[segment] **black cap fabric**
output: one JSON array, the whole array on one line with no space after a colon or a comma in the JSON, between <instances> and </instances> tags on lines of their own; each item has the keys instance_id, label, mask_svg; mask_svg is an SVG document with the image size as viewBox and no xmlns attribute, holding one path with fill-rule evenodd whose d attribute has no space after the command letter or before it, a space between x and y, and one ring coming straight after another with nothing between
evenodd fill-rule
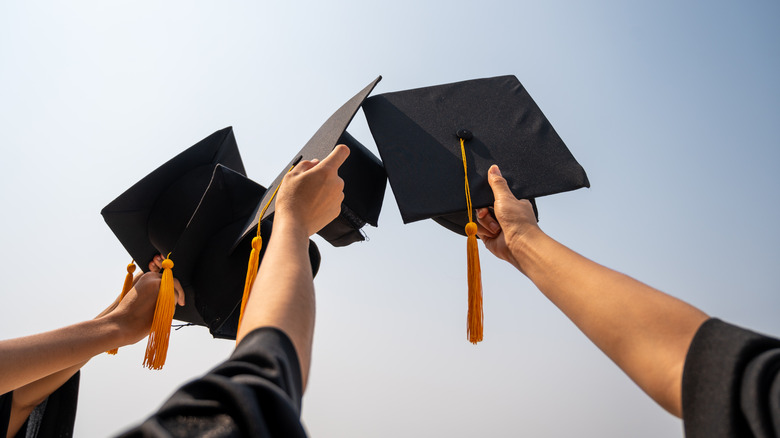
<instances>
[{"instance_id":1,"label":"black cap fabric","mask_svg":"<svg viewBox=\"0 0 780 438\"><path fill-rule=\"evenodd\" d=\"M338 144L346 144L350 149L350 155L339 170L339 176L344 180L345 186L341 215L317 233L334 246L345 246L365 239L360 230L366 223L377 226L385 190L387 178L380 160L360 143L345 131L347 127L366 98L381 79L380 75L343 105L326 121L306 144L293 158L271 184L263 199L258 203L251 220L246 225L242 234L242 239L254 233L259 222L270 217L275 212L275 198L271 198L287 172L301 160L325 159ZM262 210L270 202L262 218L258 217Z\"/></svg>"},{"instance_id":2,"label":"black cap fabric","mask_svg":"<svg viewBox=\"0 0 780 438\"><path fill-rule=\"evenodd\" d=\"M463 228L467 222L463 163L459 138L464 138L472 203L474 208L493 206L494 198L487 179L488 168L497 163L515 196L521 199L528 199L590 186L587 176L521 83L513 76L503 76L382 94L371 97L363 104L364 112L380 153L404 223L433 218L451 230L464 234Z\"/></svg>"},{"instance_id":3,"label":"black cap fabric","mask_svg":"<svg viewBox=\"0 0 780 438\"><path fill-rule=\"evenodd\" d=\"M266 191L264 187L221 165L217 165L214 170L213 177L196 210L179 239L171 257L175 264L174 273L185 291L186 306L177 308L176 319L207 326L215 337L234 339L236 335L243 291L252 239L251 235L242 240L236 248L231 251L235 238L240 232L259 201ZM313 274L317 273L320 263L320 255L315 243L310 241L309 253ZM262 223L264 236L272 236L272 221ZM265 252L265 245L258 256L261 262Z\"/></svg>"},{"instance_id":4,"label":"black cap fabric","mask_svg":"<svg viewBox=\"0 0 780 438\"><path fill-rule=\"evenodd\" d=\"M208 186L215 166L221 164L241 174L246 175L238 149L232 127L228 127L212 134L167 162L142 179L102 209L101 213L108 225L132 257L144 271L148 270L148 265L155 255L170 252L196 209L205 190Z\"/></svg>"},{"instance_id":5,"label":"black cap fabric","mask_svg":"<svg viewBox=\"0 0 780 438\"><path fill-rule=\"evenodd\" d=\"M257 204L266 191L264 187L246 178L231 128L225 128L186 150L144 178L103 209L102 213L109 226L142 269L147 270L149 263L156 254L169 255L174 264L173 274L180 281L185 292L185 306L176 308L174 319L208 327L214 337L235 339L252 235L236 244L236 240ZM310 259L315 276L320 264L320 255L315 244L310 241ZM263 226L263 236L271 236L273 223L268 221ZM229 167L227 163L236 167L241 171Z\"/></svg>"}]
</instances>

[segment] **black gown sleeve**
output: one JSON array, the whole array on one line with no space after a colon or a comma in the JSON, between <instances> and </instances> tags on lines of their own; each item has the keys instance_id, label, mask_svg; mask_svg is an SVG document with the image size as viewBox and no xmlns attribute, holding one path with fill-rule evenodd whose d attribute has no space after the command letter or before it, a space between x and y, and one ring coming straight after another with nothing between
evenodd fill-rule
<instances>
[{"instance_id":1,"label":"black gown sleeve","mask_svg":"<svg viewBox=\"0 0 780 438\"><path fill-rule=\"evenodd\" d=\"M0 395L0 436L6 436L10 419L12 403L13 391Z\"/></svg>"},{"instance_id":2,"label":"black gown sleeve","mask_svg":"<svg viewBox=\"0 0 780 438\"><path fill-rule=\"evenodd\" d=\"M780 340L737 327L716 319L710 319L699 328L690 346L684 366L682 396L685 434L687 438L708 437L780 437Z\"/></svg>"},{"instance_id":3,"label":"black gown sleeve","mask_svg":"<svg viewBox=\"0 0 780 438\"><path fill-rule=\"evenodd\" d=\"M39 438L67 438L72 437L75 422L80 378L80 372L76 372L69 380L62 385L32 411L24 425L20 429L15 436L20 437L29 436ZM4 437L8 429L12 404L13 391L0 396L0 431Z\"/></svg>"},{"instance_id":4,"label":"black gown sleeve","mask_svg":"<svg viewBox=\"0 0 780 438\"><path fill-rule=\"evenodd\" d=\"M198 436L221 437L306 437L305 431L300 421L302 390L302 380L299 362L292 342L282 331L268 326L253 331L243 339L229 359L201 378L185 384L172 395L159 410L139 426L122 434L123 437L187 437Z\"/></svg>"}]
</instances>

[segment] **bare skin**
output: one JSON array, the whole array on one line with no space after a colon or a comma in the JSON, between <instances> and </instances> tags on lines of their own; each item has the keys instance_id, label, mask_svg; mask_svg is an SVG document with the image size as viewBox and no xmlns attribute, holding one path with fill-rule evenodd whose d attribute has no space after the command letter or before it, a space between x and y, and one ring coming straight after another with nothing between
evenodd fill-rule
<instances>
[{"instance_id":1,"label":"bare skin","mask_svg":"<svg viewBox=\"0 0 780 438\"><path fill-rule=\"evenodd\" d=\"M94 319L51 331L21 338L0 341L0 393L14 391L7 435L11 438L20 429L33 409L70 378L94 356L111 349L133 344L148 335L159 288L160 274L149 273L135 276L133 289L121 300L117 299ZM180 285L176 283L177 304L184 305L184 295ZM150 271L158 271L162 258L158 256L149 264Z\"/></svg>"},{"instance_id":2,"label":"bare skin","mask_svg":"<svg viewBox=\"0 0 780 438\"><path fill-rule=\"evenodd\" d=\"M645 392L671 414L680 417L682 412L682 371L688 349L695 333L708 316L693 306L620 273L600 265L580 255L549 237L538 227L529 201L515 199L496 165L489 170L489 181L495 197L494 218L486 208L477 211L480 238L494 255L510 263L524 274L597 346L611 359Z\"/></svg>"},{"instance_id":3,"label":"bare skin","mask_svg":"<svg viewBox=\"0 0 780 438\"><path fill-rule=\"evenodd\" d=\"M315 298L311 267L308 254L308 238L339 216L344 184L336 171L349 155L349 148L339 144L325 160L302 161L285 176L277 195L273 233L246 306L237 341L239 341L254 329L266 326L279 328L289 336L298 354L305 389L310 366L315 314Z\"/></svg>"},{"instance_id":4,"label":"bare skin","mask_svg":"<svg viewBox=\"0 0 780 438\"><path fill-rule=\"evenodd\" d=\"M299 357L305 389L310 363L315 312L313 280L308 253L308 238L338 216L343 198L343 182L338 176L338 168L350 153L345 145L340 145L324 160L303 161L286 175L277 195L274 231L246 308L238 341L254 329L265 326L277 327L289 335ZM149 273L136 277L133 289L119 302L115 302L94 319L45 333L0 342L0 394L14 390L14 404L8 437L16 433L34 407L65 382L92 357L105 351L134 343L148 335L161 278L159 273L163 257L158 255L149 264ZM177 303L183 305L184 295L177 281Z\"/></svg>"}]
</instances>

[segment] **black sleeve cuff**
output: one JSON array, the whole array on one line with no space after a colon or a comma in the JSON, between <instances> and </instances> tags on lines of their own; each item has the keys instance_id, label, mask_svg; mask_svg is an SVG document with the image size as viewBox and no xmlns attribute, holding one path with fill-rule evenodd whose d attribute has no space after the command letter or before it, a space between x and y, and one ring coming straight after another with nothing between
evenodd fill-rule
<instances>
[{"instance_id":1,"label":"black sleeve cuff","mask_svg":"<svg viewBox=\"0 0 780 438\"><path fill-rule=\"evenodd\" d=\"M302 377L299 360L294 345L287 335L279 329L272 327L262 327L254 330L244 337L236 347L229 360L216 368L211 372L230 377L235 363L257 367L263 370L264 377L276 385L290 397L299 413L301 408L302 392Z\"/></svg>"},{"instance_id":2,"label":"black sleeve cuff","mask_svg":"<svg viewBox=\"0 0 780 438\"><path fill-rule=\"evenodd\" d=\"M765 420L772 422L767 391L757 390L756 383L761 388L770 377L774 379L776 391L780 391L777 374L780 354L769 355L776 361L772 363L771 358L760 360L764 353L780 350L780 340L772 338L734 326L717 319L710 319L699 328L690 346L684 366L682 394L684 427L687 438L700 437L735 437L752 436ZM774 411L776 423L780 411ZM758 406L762 406L757 413Z\"/></svg>"},{"instance_id":3,"label":"black sleeve cuff","mask_svg":"<svg viewBox=\"0 0 780 438\"><path fill-rule=\"evenodd\" d=\"M284 332L272 327L263 327L250 332L236 348L230 358L201 378L186 384L176 391L161 408L140 426L124 433L123 437L175 437L210 436L305 437L306 433L300 422L302 390L300 365L293 344Z\"/></svg>"}]
</instances>

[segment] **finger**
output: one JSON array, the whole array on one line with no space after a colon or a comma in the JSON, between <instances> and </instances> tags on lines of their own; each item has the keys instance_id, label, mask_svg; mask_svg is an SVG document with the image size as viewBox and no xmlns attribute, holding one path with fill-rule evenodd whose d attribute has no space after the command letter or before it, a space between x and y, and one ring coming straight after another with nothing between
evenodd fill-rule
<instances>
[{"instance_id":1,"label":"finger","mask_svg":"<svg viewBox=\"0 0 780 438\"><path fill-rule=\"evenodd\" d=\"M156 254L148 266L150 272L158 272L161 270L162 266L163 256L160 254Z\"/></svg>"},{"instance_id":2,"label":"finger","mask_svg":"<svg viewBox=\"0 0 780 438\"><path fill-rule=\"evenodd\" d=\"M340 144L335 147L331 152L320 164L321 167L325 167L329 168L332 167L338 169L344 162L350 154L350 150L346 145Z\"/></svg>"},{"instance_id":3,"label":"finger","mask_svg":"<svg viewBox=\"0 0 780 438\"><path fill-rule=\"evenodd\" d=\"M498 234L492 232L487 229L478 223L477 226L477 235L481 240L486 241L494 239L499 236L498 235Z\"/></svg>"},{"instance_id":4,"label":"finger","mask_svg":"<svg viewBox=\"0 0 780 438\"><path fill-rule=\"evenodd\" d=\"M515 199L514 195L509 188L507 182L503 177L498 166L494 164L489 168L488 175L488 181L491 187L493 192L496 199L507 197Z\"/></svg>"},{"instance_id":5,"label":"finger","mask_svg":"<svg viewBox=\"0 0 780 438\"><path fill-rule=\"evenodd\" d=\"M319 163L319 159L314 159L312 160L304 160L299 162L290 173L297 172L304 172L314 167Z\"/></svg>"},{"instance_id":6,"label":"finger","mask_svg":"<svg viewBox=\"0 0 780 438\"><path fill-rule=\"evenodd\" d=\"M490 213L487 208L483 208L477 210L477 220L478 224L495 235L499 233L501 230L500 224L496 220Z\"/></svg>"}]
</instances>

